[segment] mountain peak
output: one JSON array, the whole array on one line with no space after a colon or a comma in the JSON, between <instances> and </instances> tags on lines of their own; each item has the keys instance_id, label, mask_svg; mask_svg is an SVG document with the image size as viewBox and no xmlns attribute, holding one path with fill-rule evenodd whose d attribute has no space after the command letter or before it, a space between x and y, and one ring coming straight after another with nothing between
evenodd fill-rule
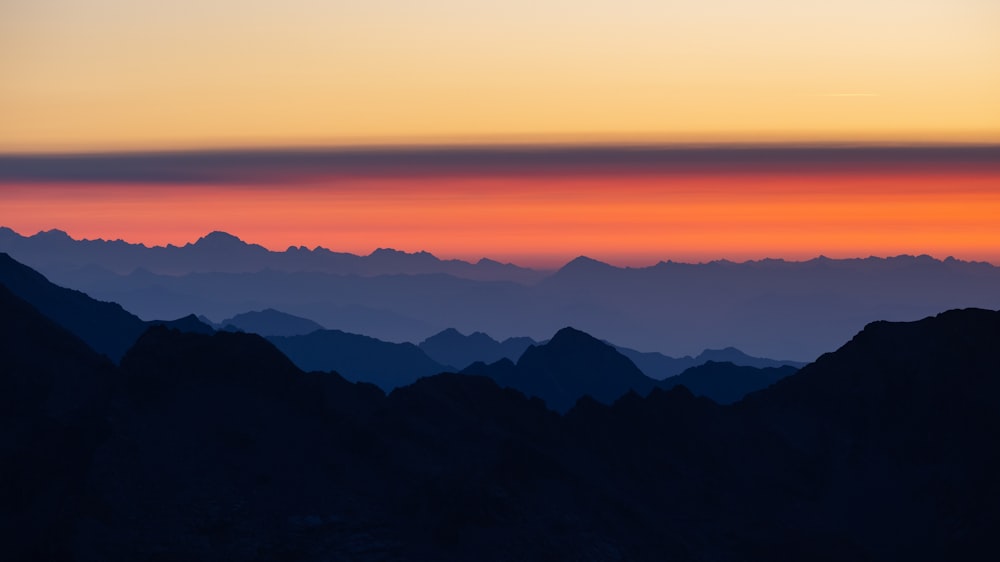
<instances>
[{"instance_id":1,"label":"mountain peak","mask_svg":"<svg viewBox=\"0 0 1000 562\"><path fill-rule=\"evenodd\" d=\"M199 247L227 247L236 245L243 246L248 245L243 240L233 235L223 231L213 231L198 239L193 245Z\"/></svg>"},{"instance_id":2,"label":"mountain peak","mask_svg":"<svg viewBox=\"0 0 1000 562\"><path fill-rule=\"evenodd\" d=\"M571 272L575 273L592 274L600 272L612 271L616 269L614 266L586 256L581 255L567 263L557 271L557 275Z\"/></svg>"},{"instance_id":3,"label":"mountain peak","mask_svg":"<svg viewBox=\"0 0 1000 562\"><path fill-rule=\"evenodd\" d=\"M432 254L426 251L420 251L412 253L392 248L382 248L380 247L371 252L368 257L405 257L418 258L437 261L437 258Z\"/></svg>"},{"instance_id":4,"label":"mountain peak","mask_svg":"<svg viewBox=\"0 0 1000 562\"><path fill-rule=\"evenodd\" d=\"M580 330L567 326L557 331L555 335L550 340L547 345L563 345L570 344L574 345L581 344L592 344L596 342L604 345L608 345L589 334Z\"/></svg>"},{"instance_id":5,"label":"mountain peak","mask_svg":"<svg viewBox=\"0 0 1000 562\"><path fill-rule=\"evenodd\" d=\"M570 266L605 266L610 267L610 265L606 263L587 256L582 255L575 258L569 262L563 267Z\"/></svg>"},{"instance_id":6,"label":"mountain peak","mask_svg":"<svg viewBox=\"0 0 1000 562\"><path fill-rule=\"evenodd\" d=\"M37 238L41 238L53 240L72 240L68 233L62 230L58 229L50 229L50 230L38 232L35 236Z\"/></svg>"}]
</instances>

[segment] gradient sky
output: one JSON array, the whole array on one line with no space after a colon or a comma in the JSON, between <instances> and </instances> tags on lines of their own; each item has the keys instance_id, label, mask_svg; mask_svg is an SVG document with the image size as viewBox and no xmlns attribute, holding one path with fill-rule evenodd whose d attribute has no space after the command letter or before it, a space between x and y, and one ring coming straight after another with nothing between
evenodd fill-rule
<instances>
[{"instance_id":1,"label":"gradient sky","mask_svg":"<svg viewBox=\"0 0 1000 562\"><path fill-rule=\"evenodd\" d=\"M306 244L365 254L380 246L474 260L484 256L539 267L555 267L580 254L623 265L649 265L660 260L699 261L718 259L845 257L926 254L1000 263L1000 147L842 148L646 148L616 147L380 149L339 152L306 151L210 152L0 158L0 201L4 224L26 234L58 226L78 238L116 238L159 245L188 243L216 228L276 250Z\"/></svg>"},{"instance_id":2,"label":"gradient sky","mask_svg":"<svg viewBox=\"0 0 1000 562\"><path fill-rule=\"evenodd\" d=\"M492 258L551 267L582 253L620 264L643 265L661 260L837 257L926 253L1000 263L1000 161L995 150L974 162L948 157L928 169L920 152L893 159L878 151L800 166L796 158L718 159L717 147L728 144L1000 145L1000 3L993 0L844 0L833 2L778 0L509 0L503 2L368 0L175 0L167 3L114 0L12 0L0 3L0 156L0 223L26 234L58 227L77 237L182 244L218 228L277 250L298 244L366 254L377 247L430 251L442 257ZM669 165L616 161L594 169L587 158L519 160L509 166L475 160L462 147L479 145L519 147L543 143L608 146L622 154L637 145L673 146ZM423 164L379 167L274 163L294 147L367 146L397 159L399 146L438 147ZM21 175L33 156L54 153L108 153L112 167L90 163ZM123 154L182 149L210 163L207 167L168 158L131 168ZM235 163L218 161L212 149L261 147ZM703 157L675 148L704 144ZM676 154L704 165L677 166Z\"/></svg>"},{"instance_id":3,"label":"gradient sky","mask_svg":"<svg viewBox=\"0 0 1000 562\"><path fill-rule=\"evenodd\" d=\"M1000 141L1000 4L994 0L697 0L507 0L501 3L460 0L173 0L165 3L116 0L6 0L0 8L0 151L94 150L179 147L483 140L626 140L739 142L774 140Z\"/></svg>"}]
</instances>

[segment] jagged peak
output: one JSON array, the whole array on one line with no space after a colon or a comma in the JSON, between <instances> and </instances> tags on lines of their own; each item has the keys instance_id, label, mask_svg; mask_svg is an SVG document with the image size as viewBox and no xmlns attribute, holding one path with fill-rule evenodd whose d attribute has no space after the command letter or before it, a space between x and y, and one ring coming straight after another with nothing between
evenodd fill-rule
<instances>
[{"instance_id":1,"label":"jagged peak","mask_svg":"<svg viewBox=\"0 0 1000 562\"><path fill-rule=\"evenodd\" d=\"M60 229L52 228L54 229L40 231L33 236L36 238L61 239L59 240L72 240L68 233Z\"/></svg>"},{"instance_id":2,"label":"jagged peak","mask_svg":"<svg viewBox=\"0 0 1000 562\"><path fill-rule=\"evenodd\" d=\"M439 261L438 258L429 252L423 250L416 252L408 252L391 248L378 247L367 256L370 257L391 257L395 256L402 257L409 257L430 258Z\"/></svg>"}]
</instances>

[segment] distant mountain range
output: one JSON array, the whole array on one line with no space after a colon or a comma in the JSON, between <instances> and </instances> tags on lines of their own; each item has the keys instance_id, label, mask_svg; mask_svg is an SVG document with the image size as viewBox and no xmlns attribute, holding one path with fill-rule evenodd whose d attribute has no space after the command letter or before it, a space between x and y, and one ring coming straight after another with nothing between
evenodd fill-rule
<instances>
[{"instance_id":1,"label":"distant mountain range","mask_svg":"<svg viewBox=\"0 0 1000 562\"><path fill-rule=\"evenodd\" d=\"M567 324L630 350L653 351L680 358L731 345L755 357L771 357L806 362L844 341L860 326L875 320L913 320L947 309L973 307L1000 309L1000 269L990 264L917 256L836 260L822 257L802 262L767 260L738 263L720 261L698 264L663 262L644 268L619 268L581 256L552 274L486 264L455 263L428 255L379 252L367 257L349 256L323 250L272 252L218 232L183 247L149 248L117 242L75 241L57 230L25 238L8 229L0 231L0 250L35 268L55 282L122 305L143 319L176 318L193 312L217 319L270 308L310 319L327 328L366 335L393 342L420 342L450 327L465 333L483 332L498 338L527 337L539 342ZM655 367L633 354L633 359L660 378L680 367ZM483 270L518 273L509 275L468 273Z\"/></svg>"},{"instance_id":2,"label":"distant mountain range","mask_svg":"<svg viewBox=\"0 0 1000 562\"><path fill-rule=\"evenodd\" d=\"M216 324L203 317L201 319L215 328L224 330L256 333L263 336L290 336L305 335L324 328L323 326L311 320L268 308L264 310L243 312Z\"/></svg>"},{"instance_id":3,"label":"distant mountain range","mask_svg":"<svg viewBox=\"0 0 1000 562\"><path fill-rule=\"evenodd\" d=\"M466 336L453 328L448 328L426 339L419 343L420 349L433 359L443 364L452 365L461 368L478 361L489 363L505 358L516 361L527 348L539 342L527 337L512 337L500 342L482 332L475 332Z\"/></svg>"},{"instance_id":4,"label":"distant mountain range","mask_svg":"<svg viewBox=\"0 0 1000 562\"><path fill-rule=\"evenodd\" d=\"M1000 432L1000 312L972 309L950 311L912 323L872 322L841 348L732 406L720 406L681 387L626 394L608 405L583 397L562 415L485 377L448 374L427 377L386 395L373 385L350 383L334 373L304 373L262 336L243 333L186 333L159 325L147 328L117 366L12 291L0 286L0 527L7 560L257 559L262 560L683 560L971 560L991 551L1000 522L1000 453L995 441ZM580 331L567 329L523 353L512 376L535 373L560 384L563 374L619 371L638 380L643 376L620 352Z\"/></svg>"},{"instance_id":5,"label":"distant mountain range","mask_svg":"<svg viewBox=\"0 0 1000 562\"><path fill-rule=\"evenodd\" d=\"M127 274L139 269L158 274L177 275L202 272L248 273L267 269L290 272L307 271L366 276L390 274L416 274L443 273L469 279L535 282L547 273L485 259L472 263L459 260L441 260L426 252L408 253L382 247L366 256L331 251L325 248L290 247L282 252L271 251L257 244L249 244L228 233L216 231L183 246L148 246L116 240L74 240L65 232L55 229L25 237L6 227L0 227L0 251L9 253L30 266L49 272L66 271L95 267L119 274Z\"/></svg>"},{"instance_id":6,"label":"distant mountain range","mask_svg":"<svg viewBox=\"0 0 1000 562\"><path fill-rule=\"evenodd\" d=\"M267 339L284 353L300 368L307 371L335 371L349 380L375 384L387 392L395 388L414 383L418 378L455 370L431 359L418 347L410 343L392 343L365 336L347 333L336 330L317 330L306 335L288 336L272 336Z\"/></svg>"}]
</instances>

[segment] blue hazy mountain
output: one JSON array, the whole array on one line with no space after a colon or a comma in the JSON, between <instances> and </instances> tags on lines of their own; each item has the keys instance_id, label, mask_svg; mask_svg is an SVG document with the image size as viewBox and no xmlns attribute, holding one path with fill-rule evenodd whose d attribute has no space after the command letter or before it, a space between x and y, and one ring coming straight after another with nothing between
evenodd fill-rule
<instances>
[{"instance_id":1,"label":"blue hazy mountain","mask_svg":"<svg viewBox=\"0 0 1000 562\"><path fill-rule=\"evenodd\" d=\"M501 385L515 388L529 395L543 398L548 406L558 411L567 411L581 396L588 395L600 401L609 403L631 390L646 395L655 385L655 381L644 374L627 358L612 347L581 331L568 327L560 330L545 344L528 348L517 361L515 370L503 376L493 378ZM467 369L470 374L480 374Z\"/></svg>"},{"instance_id":2,"label":"blue hazy mountain","mask_svg":"<svg viewBox=\"0 0 1000 562\"><path fill-rule=\"evenodd\" d=\"M442 364L465 367L475 363L491 364L504 359L516 362L527 348L541 343L529 337L512 337L501 342L480 331L465 335L452 327L422 341L419 346L428 356ZM622 354L629 358L647 376L658 380L677 375L690 368L710 362L727 362L736 365L763 368L789 366L798 368L806 364L801 362L754 357L732 347L721 349L707 349L696 356L672 357L656 352L643 352L619 346L613 346Z\"/></svg>"},{"instance_id":3,"label":"blue hazy mountain","mask_svg":"<svg viewBox=\"0 0 1000 562\"><path fill-rule=\"evenodd\" d=\"M372 383L387 391L412 383L419 378L454 369L436 362L412 343L392 343L361 335L347 333L337 330L317 330L305 335L289 336L272 336L267 339L284 353L300 368L306 371L334 371L349 380Z\"/></svg>"},{"instance_id":4,"label":"blue hazy mountain","mask_svg":"<svg viewBox=\"0 0 1000 562\"><path fill-rule=\"evenodd\" d=\"M247 271L229 271L225 259L203 261L204 270L168 274L137 257L147 252L183 255L194 248L143 249L122 243L75 241L56 231L25 238L7 229L0 237L0 247L9 249L57 283L83 291L99 299L116 302L145 319L178 317L194 312L216 319L268 308L311 319L324 326L396 342L420 342L445 329L454 328L465 334L484 332L499 340L515 336L541 340L568 324L625 348L655 352L678 358L695 356L703 350L733 346L752 356L807 362L848 339L858 327L879 319L914 320L942 310L967 307L1000 308L1000 268L989 264L918 256L853 259L818 258L798 263L772 259L739 263L720 261L697 264L662 262L649 267L621 268L581 257L539 281L526 282L512 277L488 281L459 277L455 271L399 268L391 275L384 270L324 269L293 260L286 265L268 265L275 254L220 234L192 245L262 260ZM126 247L115 268L100 265L86 247ZM400 255L385 250L370 259L391 261ZM643 366L657 377L672 371ZM431 256L405 258L431 263ZM29 251L34 243L46 251Z\"/></svg>"},{"instance_id":5,"label":"blue hazy mountain","mask_svg":"<svg viewBox=\"0 0 1000 562\"><path fill-rule=\"evenodd\" d=\"M539 342L527 337L514 337L508 338L501 342L482 332L476 332L466 335L453 328L448 328L420 342L419 346L428 356L442 364L451 365L461 368L476 362L492 363L504 358L515 361L519 358L527 348Z\"/></svg>"},{"instance_id":6,"label":"blue hazy mountain","mask_svg":"<svg viewBox=\"0 0 1000 562\"><path fill-rule=\"evenodd\" d=\"M272 309L263 309L265 310L245 312L226 319L217 324L219 329L232 329L259 334L263 336L290 336L303 335L326 328L311 320Z\"/></svg>"},{"instance_id":7,"label":"blue hazy mountain","mask_svg":"<svg viewBox=\"0 0 1000 562\"><path fill-rule=\"evenodd\" d=\"M616 346L616 349L635 363L646 375L659 380L678 375L688 369L702 365L709 362L724 363L730 363L739 366L746 366L758 368L779 368L785 366L799 368L807 364L802 362L753 357L733 347L721 349L707 349L696 356L672 357L656 352L643 352L627 348Z\"/></svg>"},{"instance_id":8,"label":"blue hazy mountain","mask_svg":"<svg viewBox=\"0 0 1000 562\"><path fill-rule=\"evenodd\" d=\"M138 269L173 275L201 272L252 272L268 269L293 272L310 271L360 275L445 273L471 279L535 282L546 273L484 258L474 263L458 260L441 260L427 252L409 253L382 247L365 256L331 251L324 248L289 247L284 251L271 251L259 245L248 243L229 233L216 231L182 246L149 247L117 240L74 240L65 232L55 229L25 237L6 227L0 227L0 250L37 269L53 272L67 272L86 267L95 267L119 274L126 274Z\"/></svg>"},{"instance_id":9,"label":"blue hazy mountain","mask_svg":"<svg viewBox=\"0 0 1000 562\"><path fill-rule=\"evenodd\" d=\"M582 398L563 416L485 377L445 374L422 379L387 396L371 384L351 384L335 373L304 373L266 340L247 333L192 334L157 326L147 329L116 367L14 294L0 287L0 415L4 447L0 449L0 517L6 559L135 560L139 559L468 560L487 555L496 560L779 560L972 559L991 549L1000 520L996 436L1000 430L1000 311L954 310L914 323L871 323L842 348L732 406L722 406L680 387L625 394L610 405ZM610 368L630 370L611 347L598 348L587 335L567 330L534 351L534 363L558 373L556 347L592 347L586 357Z\"/></svg>"},{"instance_id":10,"label":"blue hazy mountain","mask_svg":"<svg viewBox=\"0 0 1000 562\"><path fill-rule=\"evenodd\" d=\"M767 388L778 381L795 373L798 369L788 365L761 368L737 365L729 362L708 361L700 365L689 368L680 374L662 381L657 385L665 390L678 386L684 386L697 396L704 396L720 404L730 404L740 400L750 393Z\"/></svg>"}]
</instances>

